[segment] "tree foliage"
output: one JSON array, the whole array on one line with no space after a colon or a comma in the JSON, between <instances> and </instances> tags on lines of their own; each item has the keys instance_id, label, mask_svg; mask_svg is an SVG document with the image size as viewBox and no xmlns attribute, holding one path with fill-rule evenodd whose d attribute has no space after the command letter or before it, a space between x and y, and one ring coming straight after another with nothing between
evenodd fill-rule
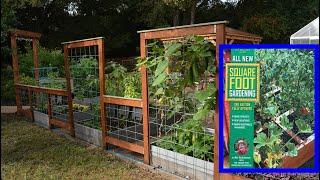
<instances>
[{"instance_id":1,"label":"tree foliage","mask_svg":"<svg viewBox=\"0 0 320 180\"><path fill-rule=\"evenodd\" d=\"M282 1L274 0L244 0L234 1L208 0L108 0L110 1L98 0L94 1L88 0L20 0L16 1L4 0L1 3L2 16L1 14L1 42L2 58L10 62L10 55L7 29L12 28L17 28L34 31L42 33L41 44L47 47L52 48L61 47L61 42L66 41L97 36L104 36L108 45L106 51L106 56L130 56L138 54L139 41L139 37L136 32L137 30L188 24L224 20L230 20L229 26L260 35L263 37L263 41L267 43L288 42L289 36L312 20L319 16L319 0L308 0L304 1L296 0L286 0Z\"/></svg>"}]
</instances>

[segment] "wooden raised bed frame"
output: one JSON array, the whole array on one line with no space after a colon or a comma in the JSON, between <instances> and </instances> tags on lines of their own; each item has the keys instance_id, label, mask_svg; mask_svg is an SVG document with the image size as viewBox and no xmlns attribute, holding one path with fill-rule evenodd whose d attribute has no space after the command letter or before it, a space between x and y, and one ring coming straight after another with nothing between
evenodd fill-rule
<instances>
[{"instance_id":1,"label":"wooden raised bed frame","mask_svg":"<svg viewBox=\"0 0 320 180\"><path fill-rule=\"evenodd\" d=\"M219 22L214 22L198 24L157 29L138 31L140 35L140 54L141 58L146 58L147 54L146 43L147 45L147 40L156 39L160 40L165 41L173 40L185 37L191 35L203 36L212 42L216 47L216 64L218 68L219 60L219 45L222 44L243 43L247 43L258 44L262 38L256 35L244 32L227 27L226 28L227 21L217 21ZM217 128L215 130L214 153L214 179L238 179L242 177L226 174L219 174L219 153L218 149L219 141L218 134L219 136L219 129ZM214 126L219 128L219 113L218 104L217 102L214 119ZM219 69L216 74L216 83L217 91L219 88L219 83L218 79L219 75Z\"/></svg>"}]
</instances>

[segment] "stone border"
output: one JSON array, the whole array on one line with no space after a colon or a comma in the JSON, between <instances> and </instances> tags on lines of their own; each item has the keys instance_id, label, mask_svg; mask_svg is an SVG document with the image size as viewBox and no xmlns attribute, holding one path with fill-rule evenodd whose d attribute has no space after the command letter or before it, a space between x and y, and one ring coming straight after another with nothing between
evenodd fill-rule
<instances>
[{"instance_id":1,"label":"stone border","mask_svg":"<svg viewBox=\"0 0 320 180\"><path fill-rule=\"evenodd\" d=\"M33 111L34 119L35 124L36 124L43 127L48 129L50 128L49 121L49 116L46 114L35 110Z\"/></svg>"},{"instance_id":2,"label":"stone border","mask_svg":"<svg viewBox=\"0 0 320 180\"><path fill-rule=\"evenodd\" d=\"M90 144L94 144L94 145L102 147L103 143L102 142L102 134L101 130L96 129L92 128L76 123L74 123L75 133L75 137L90 143Z\"/></svg>"}]
</instances>

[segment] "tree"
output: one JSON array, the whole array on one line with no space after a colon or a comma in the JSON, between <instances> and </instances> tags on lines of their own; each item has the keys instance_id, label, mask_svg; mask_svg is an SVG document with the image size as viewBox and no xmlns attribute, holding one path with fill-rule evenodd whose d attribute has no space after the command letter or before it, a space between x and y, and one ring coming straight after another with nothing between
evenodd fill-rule
<instances>
[{"instance_id":1,"label":"tree","mask_svg":"<svg viewBox=\"0 0 320 180\"><path fill-rule=\"evenodd\" d=\"M196 7L198 2L198 0L163 0L173 11L173 26L176 26L180 24L179 21L179 16L181 12L184 12L190 10L190 24L194 24L195 20Z\"/></svg>"}]
</instances>

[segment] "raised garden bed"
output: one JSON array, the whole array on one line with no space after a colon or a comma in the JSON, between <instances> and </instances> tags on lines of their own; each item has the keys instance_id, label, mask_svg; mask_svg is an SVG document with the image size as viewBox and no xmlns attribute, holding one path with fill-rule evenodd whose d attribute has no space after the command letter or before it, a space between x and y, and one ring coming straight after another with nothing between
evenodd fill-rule
<instances>
[{"instance_id":1,"label":"raised garden bed","mask_svg":"<svg viewBox=\"0 0 320 180\"><path fill-rule=\"evenodd\" d=\"M102 140L102 134L101 130L96 129L89 127L76 123L74 125L75 130L75 134L76 138L78 138L85 141L90 142L88 143L93 144L100 147L103 145Z\"/></svg>"},{"instance_id":2,"label":"raised garden bed","mask_svg":"<svg viewBox=\"0 0 320 180\"><path fill-rule=\"evenodd\" d=\"M49 128L48 129L50 128L49 122L49 118L48 114L47 114L34 110L33 113L34 121L36 124L45 128Z\"/></svg>"},{"instance_id":3,"label":"raised garden bed","mask_svg":"<svg viewBox=\"0 0 320 180\"><path fill-rule=\"evenodd\" d=\"M189 156L179 153L168 150L152 145L151 146L151 162L152 166L160 168L170 172L177 175L182 176L186 178L197 179L212 179L213 175L213 171L214 165L212 162L206 161Z\"/></svg>"}]
</instances>

